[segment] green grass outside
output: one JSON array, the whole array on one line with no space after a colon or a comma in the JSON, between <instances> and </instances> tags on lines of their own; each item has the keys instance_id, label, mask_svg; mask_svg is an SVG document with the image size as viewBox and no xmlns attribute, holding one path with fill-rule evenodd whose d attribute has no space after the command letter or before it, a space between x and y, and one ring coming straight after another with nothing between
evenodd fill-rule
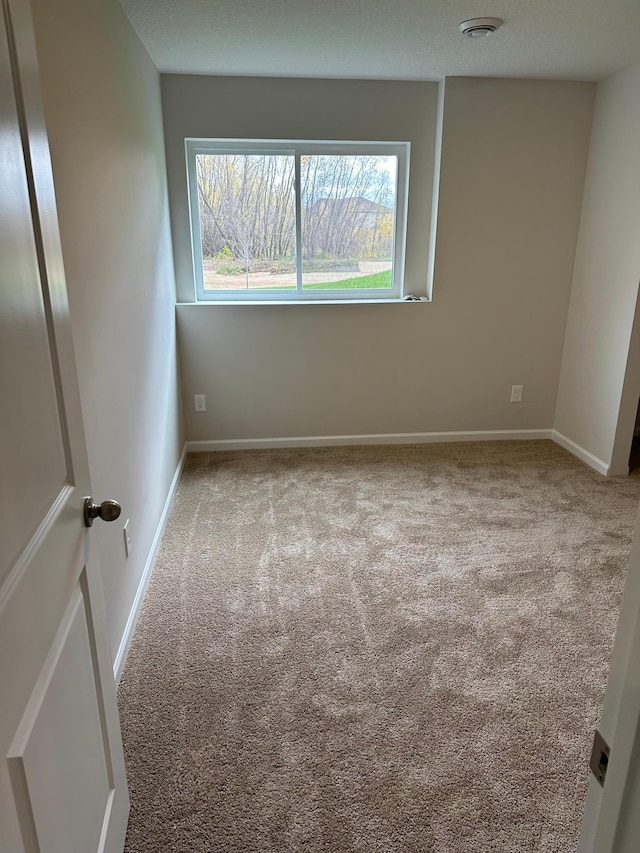
<instances>
[{"instance_id":1,"label":"green grass outside","mask_svg":"<svg viewBox=\"0 0 640 853\"><path fill-rule=\"evenodd\" d=\"M388 270L366 276L354 277L333 282L329 282L303 285L303 290L307 291L324 290L331 290L374 289L389 289L392 285L391 276L391 270ZM277 291L290 290L296 290L295 285L280 285L272 288ZM270 288L250 288L254 291L268 291Z\"/></svg>"},{"instance_id":2,"label":"green grass outside","mask_svg":"<svg viewBox=\"0 0 640 853\"><path fill-rule=\"evenodd\" d=\"M345 289L370 289L391 288L391 270L388 270L361 277L355 277L344 279L334 282L329 282L314 284L303 285L303 290L322 290Z\"/></svg>"}]
</instances>

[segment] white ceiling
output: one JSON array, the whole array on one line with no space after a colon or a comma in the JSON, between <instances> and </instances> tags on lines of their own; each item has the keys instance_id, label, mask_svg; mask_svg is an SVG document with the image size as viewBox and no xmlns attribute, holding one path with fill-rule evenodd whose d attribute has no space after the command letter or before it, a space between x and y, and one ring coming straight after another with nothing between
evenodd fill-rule
<instances>
[{"instance_id":1,"label":"white ceiling","mask_svg":"<svg viewBox=\"0 0 640 853\"><path fill-rule=\"evenodd\" d=\"M409 79L436 79L445 75L535 77L595 80L640 61L640 0L164 0L162 0L120 0L123 7L158 68L164 72L235 75ZM496 33L480 40L464 37L457 28L463 19L480 16L503 17L505 25Z\"/></svg>"}]
</instances>

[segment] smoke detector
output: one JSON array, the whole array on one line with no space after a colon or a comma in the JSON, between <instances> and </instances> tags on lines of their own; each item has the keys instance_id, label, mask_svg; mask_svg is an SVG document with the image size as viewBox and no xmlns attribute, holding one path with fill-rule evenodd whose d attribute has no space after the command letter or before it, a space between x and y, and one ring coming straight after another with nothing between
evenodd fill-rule
<instances>
[{"instance_id":1,"label":"smoke detector","mask_svg":"<svg viewBox=\"0 0 640 853\"><path fill-rule=\"evenodd\" d=\"M463 21L459 26L461 32L465 35L472 38L482 37L494 32L503 24L503 20L498 18L490 17L480 17Z\"/></svg>"}]
</instances>

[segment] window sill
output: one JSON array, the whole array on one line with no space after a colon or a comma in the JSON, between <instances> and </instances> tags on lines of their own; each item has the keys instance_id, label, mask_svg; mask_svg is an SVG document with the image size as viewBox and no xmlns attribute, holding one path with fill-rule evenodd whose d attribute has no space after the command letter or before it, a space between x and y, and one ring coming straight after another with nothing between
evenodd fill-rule
<instances>
[{"instance_id":1,"label":"window sill","mask_svg":"<svg viewBox=\"0 0 640 853\"><path fill-rule=\"evenodd\" d=\"M257 306L328 305L373 305L390 304L394 305L403 304L409 305L430 304L431 300L427 298L415 300L395 299L348 299L332 300L328 299L316 300L232 300L177 302L177 307L190 306L216 307L233 306Z\"/></svg>"}]
</instances>

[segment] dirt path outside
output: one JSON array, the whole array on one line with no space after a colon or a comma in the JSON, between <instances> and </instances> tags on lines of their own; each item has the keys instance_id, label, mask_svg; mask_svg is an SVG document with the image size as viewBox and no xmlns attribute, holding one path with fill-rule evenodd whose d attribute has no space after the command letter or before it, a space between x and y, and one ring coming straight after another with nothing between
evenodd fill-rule
<instances>
[{"instance_id":1,"label":"dirt path outside","mask_svg":"<svg viewBox=\"0 0 640 853\"><path fill-rule=\"evenodd\" d=\"M273 274L268 271L237 275L222 275L210 270L204 269L204 290L244 290L248 289L296 287L296 273ZM366 276L391 269L391 261L360 261L358 265L358 271L350 272L321 272L305 273L303 279L304 285L335 282L350 278L357 278Z\"/></svg>"}]
</instances>

